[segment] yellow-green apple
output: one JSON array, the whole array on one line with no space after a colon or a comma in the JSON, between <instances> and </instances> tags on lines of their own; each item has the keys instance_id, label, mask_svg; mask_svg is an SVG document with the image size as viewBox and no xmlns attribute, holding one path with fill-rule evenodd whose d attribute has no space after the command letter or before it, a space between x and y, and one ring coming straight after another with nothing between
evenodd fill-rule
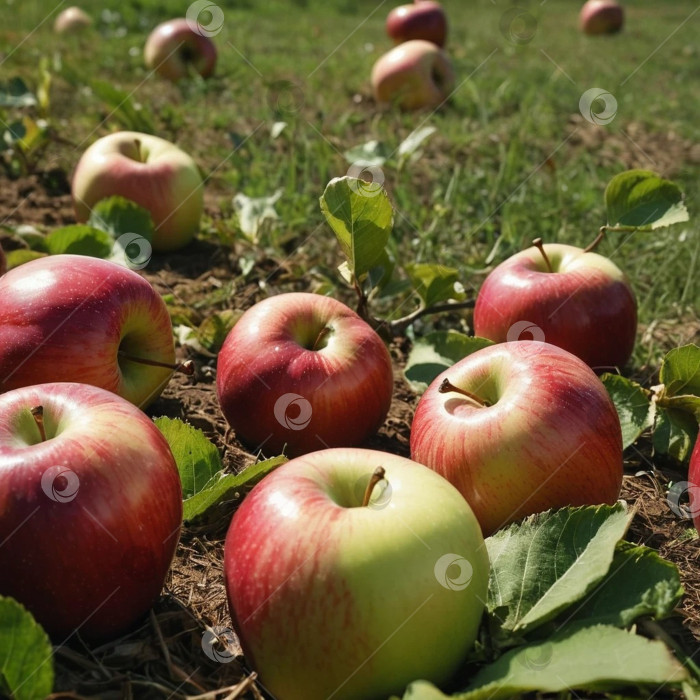
<instances>
[{"instance_id":1,"label":"yellow-green apple","mask_svg":"<svg viewBox=\"0 0 700 700\"><path fill-rule=\"evenodd\" d=\"M589 0L583 6L580 11L579 20L580 28L585 34L592 35L609 34L618 32L622 29L624 22L624 11L622 6L614 0Z\"/></svg>"},{"instance_id":2,"label":"yellow-green apple","mask_svg":"<svg viewBox=\"0 0 700 700\"><path fill-rule=\"evenodd\" d=\"M386 31L388 35L397 44L410 40L417 39L427 40L441 47L445 45L447 34L447 20L446 15L441 4L432 0L424 0L411 4L407 4L396 7L388 14L386 22Z\"/></svg>"},{"instance_id":3,"label":"yellow-green apple","mask_svg":"<svg viewBox=\"0 0 700 700\"><path fill-rule=\"evenodd\" d=\"M169 446L152 421L136 407L110 392L84 384L56 383L25 387L0 395L0 594L12 596L25 605L58 643L75 632L89 639L109 639L128 629L152 606L160 592L178 540L182 514L180 479Z\"/></svg>"},{"instance_id":4,"label":"yellow-green apple","mask_svg":"<svg viewBox=\"0 0 700 700\"><path fill-rule=\"evenodd\" d=\"M630 357L634 346L637 323L636 299L626 276L613 262L603 256L568 245L556 244L540 245L534 246L514 255L496 267L485 280L478 294L474 311L474 333L497 342L527 339L527 333L521 334L521 328L535 328L544 340L572 352L594 368L622 367Z\"/></svg>"},{"instance_id":5,"label":"yellow-green apple","mask_svg":"<svg viewBox=\"0 0 700 700\"><path fill-rule=\"evenodd\" d=\"M454 487L426 467L392 454L357 448L340 448L315 452L292 460L258 483L234 515L226 538L224 565L229 608L245 654L270 693L281 700L377 700L401 694L407 684L417 678L444 684L459 668L475 641L486 598L489 563L480 528L470 507Z\"/></svg>"},{"instance_id":6,"label":"yellow-green apple","mask_svg":"<svg viewBox=\"0 0 700 700\"><path fill-rule=\"evenodd\" d=\"M454 86L455 79L451 61L445 52L432 42L417 39L401 43L379 58L372 68L371 81L375 97L378 103L393 103L407 110L437 107L448 98Z\"/></svg>"},{"instance_id":7,"label":"yellow-green apple","mask_svg":"<svg viewBox=\"0 0 700 700\"><path fill-rule=\"evenodd\" d=\"M86 256L56 255L34 260L11 270L0 278L0 392L46 382L80 382L97 386L115 393L140 406L144 406L160 394L176 367L172 326L166 305L148 281L135 272L115 263Z\"/></svg>"},{"instance_id":8,"label":"yellow-green apple","mask_svg":"<svg viewBox=\"0 0 700 700\"><path fill-rule=\"evenodd\" d=\"M391 404L393 381L391 357L379 335L350 308L333 298L307 293L285 293L265 299L247 310L228 335L218 356L217 379L217 395L224 415L240 439L256 451L261 449L267 453L297 455L328 447L359 445L376 432L384 420Z\"/></svg>"},{"instance_id":9,"label":"yellow-green apple","mask_svg":"<svg viewBox=\"0 0 700 700\"><path fill-rule=\"evenodd\" d=\"M688 479L690 486L689 491L690 507L691 515L698 533L700 533L700 435L696 441L695 446L690 458Z\"/></svg>"},{"instance_id":10,"label":"yellow-green apple","mask_svg":"<svg viewBox=\"0 0 700 700\"><path fill-rule=\"evenodd\" d=\"M440 374L428 388L417 405L411 429L411 458L434 469L456 486L472 507L486 535L524 516L552 508L616 502L619 495L623 472L621 427L616 410L603 384L588 366L571 353L544 342L516 341L489 346L468 356Z\"/></svg>"},{"instance_id":11,"label":"yellow-green apple","mask_svg":"<svg viewBox=\"0 0 700 700\"><path fill-rule=\"evenodd\" d=\"M191 157L175 145L162 138L137 132L123 131L111 134L96 141L81 156L73 176L72 191L76 216L79 222L87 221L94 205L102 199L116 195L132 200L150 212L155 228L152 244L155 251L170 251L178 249L190 242L198 229L203 207L203 182L197 166Z\"/></svg>"},{"instance_id":12,"label":"yellow-green apple","mask_svg":"<svg viewBox=\"0 0 700 700\"><path fill-rule=\"evenodd\" d=\"M174 82L190 76L194 71L204 78L211 76L215 68L217 57L216 46L210 37L199 31L196 23L182 17L161 23L150 34L145 44L144 55L146 66L161 77Z\"/></svg>"},{"instance_id":13,"label":"yellow-green apple","mask_svg":"<svg viewBox=\"0 0 700 700\"><path fill-rule=\"evenodd\" d=\"M54 32L62 34L71 34L80 32L88 28L92 25L92 18L83 10L75 5L62 11L56 18L54 24Z\"/></svg>"}]
</instances>

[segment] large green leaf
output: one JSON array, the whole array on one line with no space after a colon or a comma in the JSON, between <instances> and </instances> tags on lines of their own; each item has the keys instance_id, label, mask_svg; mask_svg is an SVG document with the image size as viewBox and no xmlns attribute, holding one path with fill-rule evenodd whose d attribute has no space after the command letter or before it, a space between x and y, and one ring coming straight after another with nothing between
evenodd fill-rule
<instances>
[{"instance_id":1,"label":"large green leaf","mask_svg":"<svg viewBox=\"0 0 700 700\"><path fill-rule=\"evenodd\" d=\"M0 597L0 696L12 698L16 700L44 700L52 691L54 679L53 652L51 643L46 633L25 608L12 598Z\"/></svg>"},{"instance_id":2,"label":"large green leaf","mask_svg":"<svg viewBox=\"0 0 700 700\"><path fill-rule=\"evenodd\" d=\"M659 406L656 411L656 417L653 436L653 445L656 452L668 455L680 462L684 462L688 460L698 434L698 424L694 416L688 412Z\"/></svg>"},{"instance_id":3,"label":"large green leaf","mask_svg":"<svg viewBox=\"0 0 700 700\"><path fill-rule=\"evenodd\" d=\"M622 431L623 448L627 448L635 442L642 432L653 425L655 412L655 404L651 402L649 395L640 385L620 375L607 373L602 375L601 379L607 390L614 404L620 420Z\"/></svg>"},{"instance_id":4,"label":"large green leaf","mask_svg":"<svg viewBox=\"0 0 700 700\"><path fill-rule=\"evenodd\" d=\"M393 220L393 210L387 194L383 187L378 187L356 178L343 177L333 179L327 186L320 200L321 209L327 221L333 230L347 259L350 271L358 279L368 272L380 261L391 232Z\"/></svg>"},{"instance_id":5,"label":"large green leaf","mask_svg":"<svg viewBox=\"0 0 700 700\"><path fill-rule=\"evenodd\" d=\"M631 170L619 174L610 181L605 192L605 202L609 226L629 226L638 227L644 230L652 230L688 220L689 216L684 204L682 192L678 186L650 171L640 170Z\"/></svg>"},{"instance_id":6,"label":"large green leaf","mask_svg":"<svg viewBox=\"0 0 700 700\"><path fill-rule=\"evenodd\" d=\"M458 291L455 286L458 281L458 269L447 267L438 264L418 263L409 263L404 267L416 292L426 307L449 300L463 300L465 296L464 291Z\"/></svg>"},{"instance_id":7,"label":"large green leaf","mask_svg":"<svg viewBox=\"0 0 700 700\"><path fill-rule=\"evenodd\" d=\"M114 242L108 233L88 225L71 225L54 230L45 237L43 243L44 248L52 255L61 254L73 254L104 258L111 254Z\"/></svg>"},{"instance_id":8,"label":"large green leaf","mask_svg":"<svg viewBox=\"0 0 700 700\"><path fill-rule=\"evenodd\" d=\"M585 596L607 573L613 560L617 544L624 535L633 515L621 504L613 506L590 506L549 511L531 516L521 523L497 532L486 540L491 564L487 609L505 637L516 633L524 634L552 618Z\"/></svg>"},{"instance_id":9,"label":"large green leaf","mask_svg":"<svg viewBox=\"0 0 700 700\"><path fill-rule=\"evenodd\" d=\"M109 233L114 240L125 234L134 234L144 237L148 242L152 241L154 231L152 218L149 211L130 200L120 196L112 196L99 201L92 209L88 224L93 227Z\"/></svg>"},{"instance_id":10,"label":"large green leaf","mask_svg":"<svg viewBox=\"0 0 700 700\"><path fill-rule=\"evenodd\" d=\"M694 344L672 349L665 357L660 368L660 380L664 385L664 394L668 396L689 395L700 397L700 347Z\"/></svg>"}]
</instances>

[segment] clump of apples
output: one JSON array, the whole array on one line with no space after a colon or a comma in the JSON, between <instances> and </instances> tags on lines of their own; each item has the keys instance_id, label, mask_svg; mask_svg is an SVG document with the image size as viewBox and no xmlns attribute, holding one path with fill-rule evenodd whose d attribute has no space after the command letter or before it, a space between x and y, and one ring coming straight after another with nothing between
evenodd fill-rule
<instances>
[{"instance_id":1,"label":"clump of apples","mask_svg":"<svg viewBox=\"0 0 700 700\"><path fill-rule=\"evenodd\" d=\"M76 6L72 6L62 11L56 18L54 25L54 32L61 34L75 34L83 31L92 25L92 19L84 10Z\"/></svg>"},{"instance_id":2,"label":"clump of apples","mask_svg":"<svg viewBox=\"0 0 700 700\"><path fill-rule=\"evenodd\" d=\"M81 156L72 179L72 194L77 220L82 223L89 219L92 207L102 199L116 195L132 200L150 212L154 224L153 249L157 251L172 251L181 248L191 241L198 229L203 209L203 182L197 166L193 159L178 147L164 139L148 134L121 130L97 140Z\"/></svg>"},{"instance_id":3,"label":"clump of apples","mask_svg":"<svg viewBox=\"0 0 700 700\"><path fill-rule=\"evenodd\" d=\"M583 6L580 11L579 18L579 25L581 29L585 34L590 35L613 34L622 30L624 22L624 10L622 6L614 0L588 0Z\"/></svg>"}]
</instances>

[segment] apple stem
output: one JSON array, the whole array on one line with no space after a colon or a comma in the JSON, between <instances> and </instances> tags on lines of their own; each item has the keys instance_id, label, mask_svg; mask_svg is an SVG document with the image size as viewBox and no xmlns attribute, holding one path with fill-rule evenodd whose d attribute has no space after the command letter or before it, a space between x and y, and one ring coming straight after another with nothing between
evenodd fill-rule
<instances>
[{"instance_id":1,"label":"apple stem","mask_svg":"<svg viewBox=\"0 0 700 700\"><path fill-rule=\"evenodd\" d=\"M179 372L189 376L194 374L195 367L193 361L189 360L176 364L167 363L133 356L121 350L118 351L118 356L125 360L141 364L169 369L174 372Z\"/></svg>"},{"instance_id":2,"label":"apple stem","mask_svg":"<svg viewBox=\"0 0 700 700\"><path fill-rule=\"evenodd\" d=\"M35 421L39 431L42 443L47 440L45 429L43 416L44 410L42 405L31 408L31 413Z\"/></svg>"},{"instance_id":3,"label":"apple stem","mask_svg":"<svg viewBox=\"0 0 700 700\"><path fill-rule=\"evenodd\" d=\"M535 238L532 243L540 252L547 266L548 272L553 273L554 271L550 261L544 249L543 243L541 238Z\"/></svg>"},{"instance_id":4,"label":"apple stem","mask_svg":"<svg viewBox=\"0 0 700 700\"><path fill-rule=\"evenodd\" d=\"M587 246L584 250L584 253L592 252L600 243L603 239L607 230L607 226L601 226L599 230L598 234L592 243Z\"/></svg>"},{"instance_id":5,"label":"apple stem","mask_svg":"<svg viewBox=\"0 0 700 700\"><path fill-rule=\"evenodd\" d=\"M369 504L372 492L377 483L383 480L385 475L385 469L380 466L375 469L372 475L365 491L363 500L362 507L366 507Z\"/></svg>"},{"instance_id":6,"label":"apple stem","mask_svg":"<svg viewBox=\"0 0 700 700\"><path fill-rule=\"evenodd\" d=\"M316 339L312 348L312 351L317 351L320 343L327 337L331 330L328 326L324 326L324 327L319 333Z\"/></svg>"},{"instance_id":7,"label":"apple stem","mask_svg":"<svg viewBox=\"0 0 700 700\"><path fill-rule=\"evenodd\" d=\"M484 400L468 391L455 386L446 377L442 382L438 389L439 393L446 393L455 392L460 394L471 400L480 407L488 407L491 405L488 401Z\"/></svg>"}]
</instances>

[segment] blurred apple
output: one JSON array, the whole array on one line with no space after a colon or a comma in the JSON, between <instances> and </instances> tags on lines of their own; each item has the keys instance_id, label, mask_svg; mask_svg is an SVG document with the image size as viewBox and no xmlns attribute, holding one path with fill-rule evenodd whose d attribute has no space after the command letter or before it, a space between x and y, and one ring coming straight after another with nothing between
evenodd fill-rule
<instances>
[{"instance_id":1,"label":"blurred apple","mask_svg":"<svg viewBox=\"0 0 700 700\"><path fill-rule=\"evenodd\" d=\"M420 39L429 41L441 47L445 45L447 34L447 19L441 4L432 0L419 0L417 3L398 6L389 13L386 22L386 30L388 35L396 44L415 39Z\"/></svg>"},{"instance_id":2,"label":"blurred apple","mask_svg":"<svg viewBox=\"0 0 700 700\"><path fill-rule=\"evenodd\" d=\"M371 82L376 100L380 103L393 103L407 110L437 107L448 98L454 86L455 79L451 61L445 52L432 42L421 40L411 40L400 44L379 58L372 69Z\"/></svg>"},{"instance_id":3,"label":"blurred apple","mask_svg":"<svg viewBox=\"0 0 700 700\"><path fill-rule=\"evenodd\" d=\"M56 18L54 25L54 32L61 34L68 34L77 33L84 30L92 25L92 18L80 8L76 6L72 6L62 11Z\"/></svg>"},{"instance_id":4,"label":"blurred apple","mask_svg":"<svg viewBox=\"0 0 700 700\"><path fill-rule=\"evenodd\" d=\"M194 71L204 78L211 76L214 70L217 58L216 46L210 38L197 30L197 25L183 18L160 23L149 35L144 50L144 58L147 67L163 78L173 81L177 81L187 77Z\"/></svg>"},{"instance_id":5,"label":"blurred apple","mask_svg":"<svg viewBox=\"0 0 700 700\"><path fill-rule=\"evenodd\" d=\"M189 155L170 142L152 135L128 131L112 133L96 141L82 155L73 176L72 191L76 215L79 222L87 221L93 206L102 199L115 195L120 195L135 202L150 212L155 229L152 245L155 251L170 251L178 249L190 242L198 228L203 208L203 183L197 165Z\"/></svg>"},{"instance_id":6,"label":"blurred apple","mask_svg":"<svg viewBox=\"0 0 700 700\"><path fill-rule=\"evenodd\" d=\"M624 22L624 11L622 6L614 0L589 0L583 6L580 12L579 18L580 28L585 34L592 35L609 34L618 32L622 29Z\"/></svg>"}]
</instances>

